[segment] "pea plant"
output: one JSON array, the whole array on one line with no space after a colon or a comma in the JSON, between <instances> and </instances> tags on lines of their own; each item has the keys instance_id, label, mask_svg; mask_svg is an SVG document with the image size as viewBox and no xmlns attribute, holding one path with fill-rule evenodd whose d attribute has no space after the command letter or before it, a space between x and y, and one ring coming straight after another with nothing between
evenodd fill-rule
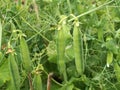
<instances>
[{"instance_id":1,"label":"pea plant","mask_svg":"<svg viewBox=\"0 0 120 90\"><path fill-rule=\"evenodd\" d=\"M120 88L120 24L120 0L11 0L1 0L0 3L0 90L119 90Z\"/></svg>"}]
</instances>

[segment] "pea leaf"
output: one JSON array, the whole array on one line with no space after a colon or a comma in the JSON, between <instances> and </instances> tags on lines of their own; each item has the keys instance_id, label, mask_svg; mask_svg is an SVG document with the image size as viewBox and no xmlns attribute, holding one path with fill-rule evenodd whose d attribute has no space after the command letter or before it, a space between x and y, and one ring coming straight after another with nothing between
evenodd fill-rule
<instances>
[{"instance_id":1,"label":"pea leaf","mask_svg":"<svg viewBox=\"0 0 120 90\"><path fill-rule=\"evenodd\" d=\"M57 54L56 45L54 41L51 41L48 46L47 49L48 60L53 63L57 63Z\"/></svg>"},{"instance_id":2,"label":"pea leaf","mask_svg":"<svg viewBox=\"0 0 120 90\"><path fill-rule=\"evenodd\" d=\"M105 45L107 49L111 51L116 54L118 53L118 47L113 39L108 41L107 41Z\"/></svg>"},{"instance_id":3,"label":"pea leaf","mask_svg":"<svg viewBox=\"0 0 120 90\"><path fill-rule=\"evenodd\" d=\"M56 43L53 41L51 41L48 46L47 49L48 60L53 63L57 63L57 54ZM66 60L64 61L68 62L74 59L74 55L73 48L72 44L70 44L66 46L65 51L65 56Z\"/></svg>"},{"instance_id":4,"label":"pea leaf","mask_svg":"<svg viewBox=\"0 0 120 90\"><path fill-rule=\"evenodd\" d=\"M10 80L9 73L8 65L8 61L6 59L4 63L3 61L3 63L0 67L0 87L2 87L6 82Z\"/></svg>"}]
</instances>

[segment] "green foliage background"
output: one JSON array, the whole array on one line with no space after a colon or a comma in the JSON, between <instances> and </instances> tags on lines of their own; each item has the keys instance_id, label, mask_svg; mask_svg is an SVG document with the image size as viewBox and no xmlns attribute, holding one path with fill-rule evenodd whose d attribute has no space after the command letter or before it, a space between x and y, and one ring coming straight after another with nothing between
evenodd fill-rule
<instances>
[{"instance_id":1,"label":"green foliage background","mask_svg":"<svg viewBox=\"0 0 120 90\"><path fill-rule=\"evenodd\" d=\"M40 74L42 90L46 90L47 86L47 81L49 73L53 72L51 83L51 90L119 90L120 88L120 41L120 1L118 0L59 0L4 0L0 0L0 22L1 20L0 30L2 33L0 39L1 44L0 57L0 90L11 90L9 89L11 78L10 80L9 62L8 57L10 52L7 51L11 48L15 54L15 59L19 70L20 78L20 90L28 90L31 88L29 84L29 79L27 73L23 67L22 59L20 50L19 46L21 42L19 40L21 36L24 36L29 49L32 66L31 77L33 88L36 78L36 74L33 72L38 72L35 70L39 70ZM75 18L79 20L80 27L79 27L82 33L83 45L84 57L86 62L85 65L85 70L83 75L79 75L76 70L74 62L75 60L73 48L73 25ZM66 18L66 30L65 34L67 39L65 45L65 59L66 69L68 80L69 81L65 82L63 76L59 72L57 62L57 32L60 25L59 24L62 19L63 14ZM110 51L113 55L113 57L107 55Z\"/></svg>"}]
</instances>

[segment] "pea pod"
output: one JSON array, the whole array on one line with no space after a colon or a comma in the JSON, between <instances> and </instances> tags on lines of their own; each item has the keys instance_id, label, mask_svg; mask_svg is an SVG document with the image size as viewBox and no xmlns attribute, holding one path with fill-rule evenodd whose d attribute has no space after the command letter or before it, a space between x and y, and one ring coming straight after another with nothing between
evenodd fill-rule
<instances>
[{"instance_id":1,"label":"pea pod","mask_svg":"<svg viewBox=\"0 0 120 90\"><path fill-rule=\"evenodd\" d=\"M113 59L113 53L110 51L108 51L107 54L107 66L108 68L111 63L112 63Z\"/></svg>"},{"instance_id":2,"label":"pea pod","mask_svg":"<svg viewBox=\"0 0 120 90\"><path fill-rule=\"evenodd\" d=\"M116 61L114 64L114 69L116 77L119 83L120 81L120 67Z\"/></svg>"},{"instance_id":3,"label":"pea pod","mask_svg":"<svg viewBox=\"0 0 120 90\"><path fill-rule=\"evenodd\" d=\"M98 40L103 41L103 31L104 30L100 29L98 31Z\"/></svg>"},{"instance_id":4,"label":"pea pod","mask_svg":"<svg viewBox=\"0 0 120 90\"><path fill-rule=\"evenodd\" d=\"M1 51L1 47L2 39L2 29L1 20L0 23L0 49Z\"/></svg>"},{"instance_id":5,"label":"pea pod","mask_svg":"<svg viewBox=\"0 0 120 90\"><path fill-rule=\"evenodd\" d=\"M20 49L22 57L22 60L23 66L27 73L29 73L30 72L32 68L31 67L31 61L29 51L28 46L24 38L22 36L20 39Z\"/></svg>"},{"instance_id":6,"label":"pea pod","mask_svg":"<svg viewBox=\"0 0 120 90\"><path fill-rule=\"evenodd\" d=\"M43 90L42 87L42 82L40 74L35 74L33 81L33 84L34 90Z\"/></svg>"},{"instance_id":7,"label":"pea pod","mask_svg":"<svg viewBox=\"0 0 120 90\"><path fill-rule=\"evenodd\" d=\"M0 53L0 61L1 61L3 57L3 53L1 51Z\"/></svg>"},{"instance_id":8,"label":"pea pod","mask_svg":"<svg viewBox=\"0 0 120 90\"><path fill-rule=\"evenodd\" d=\"M74 54L75 56L75 63L76 69L79 75L82 75L84 71L84 62L83 49L83 43L82 34L80 30L79 29L79 23L77 20L74 25L73 38Z\"/></svg>"},{"instance_id":9,"label":"pea pod","mask_svg":"<svg viewBox=\"0 0 120 90\"><path fill-rule=\"evenodd\" d=\"M10 82L11 80L10 90L20 90L20 79L19 72L16 61L15 62L15 58L14 55L11 53L10 53L8 58L9 62L10 78L11 78Z\"/></svg>"},{"instance_id":10,"label":"pea pod","mask_svg":"<svg viewBox=\"0 0 120 90\"><path fill-rule=\"evenodd\" d=\"M66 31L64 29L66 28L64 28L66 24L64 23L62 23L60 30L59 28L57 35L58 33L57 42L57 47L58 61L58 67L60 74L64 76L65 82L67 79L66 70L65 57L65 40L66 40L64 31Z\"/></svg>"}]
</instances>

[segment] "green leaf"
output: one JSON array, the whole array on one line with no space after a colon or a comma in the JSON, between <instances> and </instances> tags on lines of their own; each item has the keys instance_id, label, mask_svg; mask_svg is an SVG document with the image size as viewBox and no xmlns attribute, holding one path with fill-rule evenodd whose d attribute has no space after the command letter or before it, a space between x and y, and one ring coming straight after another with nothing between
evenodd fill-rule
<instances>
[{"instance_id":1,"label":"green leaf","mask_svg":"<svg viewBox=\"0 0 120 90\"><path fill-rule=\"evenodd\" d=\"M69 84L68 86L67 84L66 90L73 90L74 86L73 84Z\"/></svg>"},{"instance_id":2,"label":"green leaf","mask_svg":"<svg viewBox=\"0 0 120 90\"><path fill-rule=\"evenodd\" d=\"M59 89L60 90L73 90L74 86L75 85L71 84L68 83L66 84Z\"/></svg>"},{"instance_id":3,"label":"green leaf","mask_svg":"<svg viewBox=\"0 0 120 90\"><path fill-rule=\"evenodd\" d=\"M48 60L53 63L57 63L57 54L56 45L54 41L51 41L48 46L47 49Z\"/></svg>"},{"instance_id":4,"label":"green leaf","mask_svg":"<svg viewBox=\"0 0 120 90\"><path fill-rule=\"evenodd\" d=\"M76 72L76 67L74 65L70 65L67 69L68 76L71 77L77 77L78 75L77 70Z\"/></svg>"},{"instance_id":5,"label":"green leaf","mask_svg":"<svg viewBox=\"0 0 120 90\"><path fill-rule=\"evenodd\" d=\"M47 50L48 60L53 63L57 63L57 56L56 43L54 41L50 41L52 42L49 42L49 44L47 48ZM70 44L67 45L65 49L65 54L66 62L72 61L74 58L73 46L71 42Z\"/></svg>"},{"instance_id":6,"label":"green leaf","mask_svg":"<svg viewBox=\"0 0 120 90\"><path fill-rule=\"evenodd\" d=\"M111 39L113 40L108 40L105 45L107 49L111 51L115 54L119 53L118 52L118 46L116 44L115 40Z\"/></svg>"},{"instance_id":7,"label":"green leaf","mask_svg":"<svg viewBox=\"0 0 120 90\"><path fill-rule=\"evenodd\" d=\"M4 59L5 60L0 67L0 87L6 83L6 82L10 80L9 71L8 64L8 60Z\"/></svg>"},{"instance_id":8,"label":"green leaf","mask_svg":"<svg viewBox=\"0 0 120 90\"><path fill-rule=\"evenodd\" d=\"M67 54L65 54L69 61L73 60L74 59L74 55L73 46L72 44L68 45L67 45L65 49L65 53Z\"/></svg>"}]
</instances>

